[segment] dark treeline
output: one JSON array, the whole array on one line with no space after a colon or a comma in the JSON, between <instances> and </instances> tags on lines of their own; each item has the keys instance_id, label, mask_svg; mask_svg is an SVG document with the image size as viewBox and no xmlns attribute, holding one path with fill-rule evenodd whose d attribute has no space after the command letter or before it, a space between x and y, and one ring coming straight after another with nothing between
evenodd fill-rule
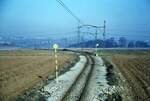
<instances>
[{"instance_id":1,"label":"dark treeline","mask_svg":"<svg viewBox=\"0 0 150 101\"><path fill-rule=\"evenodd\" d=\"M99 39L95 41L96 40L83 39L85 40L79 41L81 42L77 44L77 39L74 38L76 37L68 38L64 38L55 40L53 39L43 39L37 38L39 39L32 38L28 38L8 37L1 37L0 42L0 48L7 47L15 47L24 48L41 49L48 49L53 47L51 46L55 43L60 44L58 45L62 48L81 48L79 47L88 48L95 48L97 43L98 44L99 44L98 48L102 48L100 47L107 48L149 48L150 46L150 42L146 41L141 41L135 40L137 41L126 40L128 39L124 37L120 37L117 41L116 39L112 37L105 40L101 40Z\"/></svg>"},{"instance_id":2,"label":"dark treeline","mask_svg":"<svg viewBox=\"0 0 150 101\"><path fill-rule=\"evenodd\" d=\"M95 48L97 43L98 44L99 44L98 48L102 47L105 48L149 48L150 46L149 42L136 40L137 41L132 41L128 40L124 37L120 37L119 40L114 39L116 38L111 37L111 38L104 40L95 40L97 41L93 40L88 41L84 42L80 42L79 44L74 44L69 46L72 47L76 47L91 48Z\"/></svg>"}]
</instances>

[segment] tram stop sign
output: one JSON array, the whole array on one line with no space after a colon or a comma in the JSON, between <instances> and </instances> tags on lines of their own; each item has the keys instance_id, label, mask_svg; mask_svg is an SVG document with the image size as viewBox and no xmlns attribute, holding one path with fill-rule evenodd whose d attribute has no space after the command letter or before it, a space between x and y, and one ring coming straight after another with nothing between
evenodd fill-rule
<instances>
[{"instance_id":1,"label":"tram stop sign","mask_svg":"<svg viewBox=\"0 0 150 101\"><path fill-rule=\"evenodd\" d=\"M54 49L58 49L59 45L58 47L58 44L54 44L53 47Z\"/></svg>"}]
</instances>

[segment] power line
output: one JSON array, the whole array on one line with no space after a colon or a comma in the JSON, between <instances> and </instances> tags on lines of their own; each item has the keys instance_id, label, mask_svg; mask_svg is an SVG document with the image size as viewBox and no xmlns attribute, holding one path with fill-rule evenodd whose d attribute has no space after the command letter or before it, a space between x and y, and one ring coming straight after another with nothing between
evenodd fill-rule
<instances>
[{"instance_id":1,"label":"power line","mask_svg":"<svg viewBox=\"0 0 150 101\"><path fill-rule=\"evenodd\" d=\"M83 23L71 10L60 0L56 0L68 13L76 19L78 23Z\"/></svg>"}]
</instances>

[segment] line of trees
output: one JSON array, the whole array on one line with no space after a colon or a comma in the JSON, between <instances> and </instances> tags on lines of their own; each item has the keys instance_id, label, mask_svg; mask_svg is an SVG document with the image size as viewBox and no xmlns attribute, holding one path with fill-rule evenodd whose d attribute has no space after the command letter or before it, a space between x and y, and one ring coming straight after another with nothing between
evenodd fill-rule
<instances>
[{"instance_id":1,"label":"line of trees","mask_svg":"<svg viewBox=\"0 0 150 101\"><path fill-rule=\"evenodd\" d=\"M48 39L39 39L29 38L31 39L25 38L12 38L4 37L0 39L0 47L7 46L17 47L24 48L37 48L35 49L42 48L50 48L54 43L58 43L61 48L75 47L77 48L81 47L86 48L95 48L95 46L98 42L100 49L101 47L110 48L118 48L116 47L123 48L146 48L150 47L150 42L146 41L142 41L136 40L137 41L126 40L128 39L124 37L120 37L118 40L113 37L109 38L104 41L105 40L91 40L82 38L82 40L80 40L80 43L77 43L77 39L75 39L75 37L59 39L58 40Z\"/></svg>"},{"instance_id":2,"label":"line of trees","mask_svg":"<svg viewBox=\"0 0 150 101\"><path fill-rule=\"evenodd\" d=\"M125 38L126 37L121 37L117 40L113 37L110 38L105 40L106 41L102 40L98 40L94 41L96 40L82 41L78 44L73 44L69 46L72 47L76 47L91 48L95 48L95 46L98 42L99 46L97 47L102 48L100 47L111 48L146 48L150 47L150 43L149 43L145 41L137 41L139 40L135 41L130 41Z\"/></svg>"},{"instance_id":3,"label":"line of trees","mask_svg":"<svg viewBox=\"0 0 150 101\"><path fill-rule=\"evenodd\" d=\"M119 40L114 40L116 39L112 37L112 38L107 39L104 43L105 43L105 47L115 47L128 48L132 48L138 47L141 48L139 47L144 48L150 47L149 43L145 41L140 41L138 40L134 41L130 41L128 40L124 37L120 37Z\"/></svg>"}]
</instances>

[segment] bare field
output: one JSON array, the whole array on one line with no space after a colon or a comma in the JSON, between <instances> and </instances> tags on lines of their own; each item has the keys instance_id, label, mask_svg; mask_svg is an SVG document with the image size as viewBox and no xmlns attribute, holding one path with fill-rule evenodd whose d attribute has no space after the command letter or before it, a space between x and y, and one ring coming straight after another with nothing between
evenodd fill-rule
<instances>
[{"instance_id":1,"label":"bare field","mask_svg":"<svg viewBox=\"0 0 150 101\"><path fill-rule=\"evenodd\" d=\"M11 100L19 94L23 92L28 89L32 88L35 84L41 81L41 79L37 76L41 76L45 79L51 74L53 74L55 70L55 66L54 55L53 53L47 50L18 50L16 51L0 51L0 99L5 101L6 100ZM58 55L58 59L59 67L60 68L67 63L74 60L75 58L76 57L72 54L68 53L62 53L61 51Z\"/></svg>"},{"instance_id":2,"label":"bare field","mask_svg":"<svg viewBox=\"0 0 150 101\"><path fill-rule=\"evenodd\" d=\"M103 52L104 57L111 59L111 61L115 64L122 74L126 79L129 84L130 88L129 89L133 92L133 96L135 101L150 101L150 51L148 50L120 50L116 51L118 50L111 50L104 52Z\"/></svg>"}]
</instances>

